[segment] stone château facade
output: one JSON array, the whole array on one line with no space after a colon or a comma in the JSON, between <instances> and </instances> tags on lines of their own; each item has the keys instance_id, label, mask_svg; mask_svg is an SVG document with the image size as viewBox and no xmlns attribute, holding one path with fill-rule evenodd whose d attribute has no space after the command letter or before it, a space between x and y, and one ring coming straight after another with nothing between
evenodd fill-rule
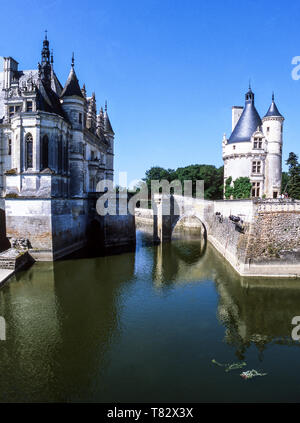
<instances>
[{"instance_id":1,"label":"stone ch\u00e2teau facade","mask_svg":"<svg viewBox=\"0 0 300 423\"><path fill-rule=\"evenodd\" d=\"M107 105L97 113L95 94L88 98L84 84L81 89L74 68L74 55L68 78L63 88L54 71L53 56L49 49L49 42L46 36L43 42L41 60L37 70L20 70L17 61L11 57L5 57L3 71L0 75L0 183L1 207L5 212L6 231L8 238L28 238L32 255L37 259L52 260L79 248L84 244L89 220L89 197L91 192L95 192L97 183L103 179L113 180L114 159L114 133L107 112Z\"/></svg>"},{"instance_id":2,"label":"stone ch\u00e2teau facade","mask_svg":"<svg viewBox=\"0 0 300 423\"><path fill-rule=\"evenodd\" d=\"M277 198L281 192L282 162L282 140L283 124L284 118L279 112L274 100L274 95L272 95L272 102L265 116L261 119L254 105L254 94L249 86L249 90L245 96L245 107L236 106L232 107L232 133L228 140L224 134L222 143L223 149L224 171L224 186L227 179L231 177L233 181L240 177L249 177L252 185L251 196L256 197Z\"/></svg>"}]
</instances>

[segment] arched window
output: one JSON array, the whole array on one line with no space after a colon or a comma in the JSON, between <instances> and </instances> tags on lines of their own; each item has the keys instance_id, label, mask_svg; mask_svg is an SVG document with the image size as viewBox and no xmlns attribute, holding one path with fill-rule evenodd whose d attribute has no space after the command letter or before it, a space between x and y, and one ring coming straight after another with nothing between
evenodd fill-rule
<instances>
[{"instance_id":1,"label":"arched window","mask_svg":"<svg viewBox=\"0 0 300 423\"><path fill-rule=\"evenodd\" d=\"M42 137L41 154L41 168L44 169L49 167L48 161L49 153L49 143L48 136L46 135L44 135L43 139Z\"/></svg>"},{"instance_id":2,"label":"arched window","mask_svg":"<svg viewBox=\"0 0 300 423\"><path fill-rule=\"evenodd\" d=\"M33 166L33 138L31 134L32 133L28 133L25 138L25 154L26 158L25 167L26 169L34 167Z\"/></svg>"}]
</instances>

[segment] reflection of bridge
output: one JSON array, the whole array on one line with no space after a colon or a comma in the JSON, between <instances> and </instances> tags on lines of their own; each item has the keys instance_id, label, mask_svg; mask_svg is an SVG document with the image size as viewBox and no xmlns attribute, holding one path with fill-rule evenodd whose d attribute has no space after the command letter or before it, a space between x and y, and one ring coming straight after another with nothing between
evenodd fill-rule
<instances>
[{"instance_id":1,"label":"reflection of bridge","mask_svg":"<svg viewBox=\"0 0 300 423\"><path fill-rule=\"evenodd\" d=\"M211 201L175 195L156 194L154 198L154 208L149 219L149 211L145 211L148 220L152 219L154 240L161 242L171 241L174 228L179 225L188 226L198 220L204 235L241 275L250 276L278 276L291 277L300 276L300 201L294 200L231 200ZM143 210L138 209L135 221L143 220ZM229 218L233 215L237 217L238 222L234 222Z\"/></svg>"}]
</instances>

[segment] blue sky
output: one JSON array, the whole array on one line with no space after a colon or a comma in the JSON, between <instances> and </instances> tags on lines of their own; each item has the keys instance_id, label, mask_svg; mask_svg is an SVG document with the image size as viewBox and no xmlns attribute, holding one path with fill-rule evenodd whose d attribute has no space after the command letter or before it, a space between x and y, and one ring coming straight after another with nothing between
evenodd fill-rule
<instances>
[{"instance_id":1,"label":"blue sky","mask_svg":"<svg viewBox=\"0 0 300 423\"><path fill-rule=\"evenodd\" d=\"M116 134L115 147L115 171L127 171L129 180L143 177L146 169L154 165L173 168L198 163L222 165L221 142L224 131L229 137L231 130L231 105L242 105L250 77L258 112L263 116L270 105L272 89L275 91L275 100L280 111L285 117L283 156L285 160L290 150L299 154L300 122L300 82L292 79L292 58L300 55L299 23L300 19L300 4L298 0L284 2L276 0L222 0L209 1L191 0L108 0L104 1L29 0L25 1L4 2L1 6L0 55L14 57L23 69L35 68L39 59L44 30L48 30L50 45L54 50L55 70L63 85L69 72L72 52L75 51L75 67L80 84L85 83L89 94L95 90L98 108L108 100L110 118Z\"/></svg>"}]
</instances>

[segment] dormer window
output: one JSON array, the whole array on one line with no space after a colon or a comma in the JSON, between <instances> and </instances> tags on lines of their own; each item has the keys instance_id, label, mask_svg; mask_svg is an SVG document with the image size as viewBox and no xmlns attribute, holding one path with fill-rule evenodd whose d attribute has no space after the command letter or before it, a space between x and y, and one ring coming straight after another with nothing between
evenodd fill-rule
<instances>
[{"instance_id":1,"label":"dormer window","mask_svg":"<svg viewBox=\"0 0 300 423\"><path fill-rule=\"evenodd\" d=\"M27 101L26 104L26 112L32 112L33 110L33 105L32 101Z\"/></svg>"},{"instance_id":2,"label":"dormer window","mask_svg":"<svg viewBox=\"0 0 300 423\"><path fill-rule=\"evenodd\" d=\"M258 137L254 138L254 142L253 147L255 149L261 149L262 147L262 139L260 138L256 138Z\"/></svg>"}]
</instances>

